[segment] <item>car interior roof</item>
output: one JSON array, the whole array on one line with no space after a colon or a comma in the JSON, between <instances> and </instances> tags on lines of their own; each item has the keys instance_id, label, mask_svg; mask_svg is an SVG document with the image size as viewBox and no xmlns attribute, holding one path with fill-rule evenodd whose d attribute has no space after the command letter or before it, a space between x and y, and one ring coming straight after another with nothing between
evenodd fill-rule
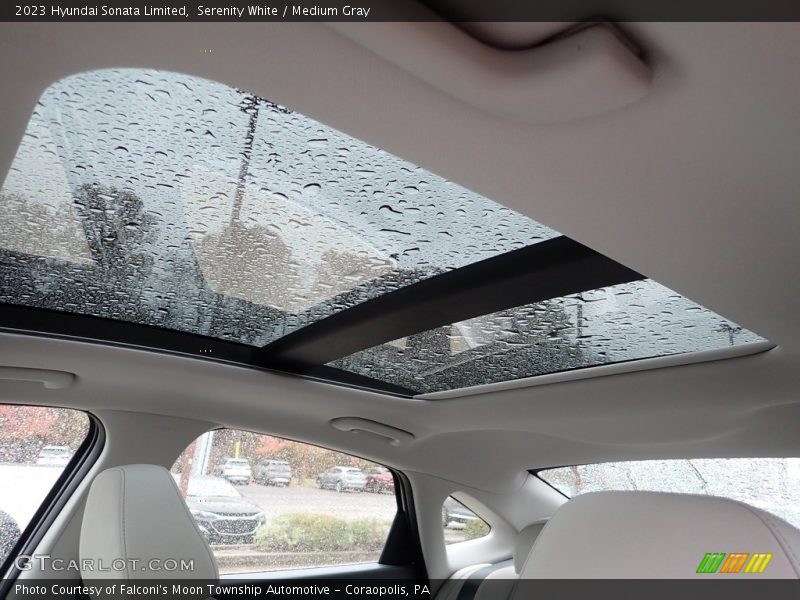
<instances>
[{"instance_id":1,"label":"car interior roof","mask_svg":"<svg viewBox=\"0 0 800 600\"><path fill-rule=\"evenodd\" d=\"M645 50L652 77L647 94L636 102L608 113L563 123L531 124L481 110L425 82L398 57L378 56L354 25L292 24L87 24L0 24L0 48L5 56L25 57L25 70L15 61L0 62L6 104L0 116L0 173L8 170L37 99L50 83L76 73L96 69L140 66L195 75L253 91L414 163L514 209L659 282L768 339L776 346L755 354L686 365L654 358L648 369L485 391L467 396L425 401L218 363L121 346L102 347L81 340L0 333L0 365L73 373L77 378L68 386L53 390L19 381L6 381L0 389L2 401L69 406L106 414L110 411L158 415L265 432L347 451L405 471L426 473L492 493L512 492L524 484L528 469L607 460L686 457L798 455L800 404L797 399L800 318L796 317L800 172L798 73L797 23L627 23L624 28ZM413 440L393 446L380 437L356 435L331 428L330 420L353 415L413 433ZM357 27L404 37L408 48L454 26L446 23L369 23ZM199 53L197 40L213 40L214 54ZM462 462L464 447L483 450Z\"/></svg>"},{"instance_id":2,"label":"car interior roof","mask_svg":"<svg viewBox=\"0 0 800 600\"><path fill-rule=\"evenodd\" d=\"M665 356L719 350L764 339L628 268L528 218L416 166L253 94L198 77L146 69L106 69L81 73L53 83L41 96L2 189L4 226L0 235L2 276L10 282L0 290L0 302L9 304L0 315L0 327L148 347L298 374L410 396L509 382L546 374ZM40 228L59 231L59 235L36 236ZM566 37L586 35L588 28Z\"/></svg>"}]
</instances>

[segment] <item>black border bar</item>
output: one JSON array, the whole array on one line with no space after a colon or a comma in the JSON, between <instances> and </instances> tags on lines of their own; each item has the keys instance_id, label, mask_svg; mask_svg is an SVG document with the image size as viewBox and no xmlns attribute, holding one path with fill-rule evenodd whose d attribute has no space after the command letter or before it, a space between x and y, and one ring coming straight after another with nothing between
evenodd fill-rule
<instances>
[{"instance_id":1,"label":"black border bar","mask_svg":"<svg viewBox=\"0 0 800 600\"><path fill-rule=\"evenodd\" d=\"M147 600L198 600L197 586L201 586L205 596L223 600L237 600L253 598L270 598L276 600L351 600L355 598L389 600L430 600L432 593L453 580L445 579L431 580L399 576L398 569L382 569L390 578L383 577L378 573L359 574L357 566L341 566L329 577L282 578L280 572L252 574L258 576L223 576L220 580L172 578L122 580L100 579L48 579L41 577L18 580L19 590L11 589L16 600L63 600L67 598L102 598L110 600L125 600L137 597ZM619 578L593 579L579 578L583 572L577 564L573 569L575 579L484 579L480 586L481 596L489 598L507 598L513 587L513 598L555 598L559 600L612 599L644 598L650 600L752 600L757 597L772 600L796 600L800 595L800 581L796 579L770 579L768 570L764 575L741 574L729 577L711 574L699 575L688 569L684 579L625 579L626 565L622 563L614 574ZM79 586L84 593L68 593ZM658 564L652 569L658 573ZM98 588L98 594L90 588Z\"/></svg>"},{"instance_id":2,"label":"black border bar","mask_svg":"<svg viewBox=\"0 0 800 600\"><path fill-rule=\"evenodd\" d=\"M257 352L255 362L264 367L300 373L310 373L319 366L383 343L468 319L524 305L581 292L644 279L642 275L567 237L561 236L478 262L410 285L365 302L304 327L269 344Z\"/></svg>"},{"instance_id":3,"label":"black border bar","mask_svg":"<svg viewBox=\"0 0 800 600\"><path fill-rule=\"evenodd\" d=\"M117 320L65 311L5 304L0 306L0 328L10 332L28 333L32 332L89 341L157 349L167 352L235 363L252 364L255 351L259 348L201 335L186 333L151 325Z\"/></svg>"},{"instance_id":4,"label":"black border bar","mask_svg":"<svg viewBox=\"0 0 800 600\"><path fill-rule=\"evenodd\" d=\"M795 0L494 0L318 0L128 0L121 2L74 0L15 1L0 3L0 21L39 22L305 22L313 21L342 22L431 22L435 21L466 22L580 22L602 20L622 22L693 22L800 21L800 4Z\"/></svg>"},{"instance_id":5,"label":"black border bar","mask_svg":"<svg viewBox=\"0 0 800 600\"><path fill-rule=\"evenodd\" d=\"M159 327L55 310L6 304L0 304L0 330L12 333L74 339L86 342L137 348L250 367L293 376L300 375L306 378L353 388L362 389L408 398L418 392L394 384L330 367L322 367L301 373L266 367L255 363L260 348L206 336L182 332Z\"/></svg>"}]
</instances>

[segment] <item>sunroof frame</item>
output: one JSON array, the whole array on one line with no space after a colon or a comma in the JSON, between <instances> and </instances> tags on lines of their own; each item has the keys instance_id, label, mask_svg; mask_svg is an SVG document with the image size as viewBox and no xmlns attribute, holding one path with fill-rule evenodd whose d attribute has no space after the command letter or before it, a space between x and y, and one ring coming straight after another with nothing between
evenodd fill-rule
<instances>
[{"instance_id":1,"label":"sunroof frame","mask_svg":"<svg viewBox=\"0 0 800 600\"><path fill-rule=\"evenodd\" d=\"M483 246L494 253L493 257L459 267L464 262L442 263L435 269L440 272L409 284L404 280L396 287L344 308L347 304L299 329L283 326L291 332L260 347L235 341L223 332L224 340L184 330L60 310L65 306L52 301L48 308L0 303L0 330L140 348L234 364L408 398L422 398L443 393L418 390L389 382L331 366L335 361L396 340L448 325L506 310L646 279L643 275L591 249L540 224L529 221L549 233L526 236L504 246L494 238L485 238ZM25 255L7 268L9 282L25 275L16 265L28 261L35 265L41 257L59 259L60 255L43 255L10 245L10 252ZM256 120L250 113L250 137L237 182L237 194L241 193L246 180ZM269 321L262 312L256 320L232 319L231 324L252 325L256 331L269 333ZM220 297L243 300L259 306L281 310L278 306L210 287ZM550 375L610 366L607 362L532 376L537 380ZM494 234L493 222L484 220L472 226ZM441 190L426 202L437 210L443 197ZM440 225L450 237L453 220L449 215ZM517 385L531 377L485 385ZM484 385L445 390L450 395ZM311 298L309 310L322 306L318 298ZM282 264L290 262L274 252L268 254ZM253 279L261 285L265 269L259 270ZM265 338L236 337L260 344ZM81 293L81 279L73 279L76 292ZM213 279L199 268L205 285ZM344 297L337 290L328 299ZM622 361L639 363L647 358ZM214 328L194 329L209 332ZM240 232L233 239L242 240ZM107 310L106 315L120 315Z\"/></svg>"},{"instance_id":2,"label":"sunroof frame","mask_svg":"<svg viewBox=\"0 0 800 600\"><path fill-rule=\"evenodd\" d=\"M329 367L322 367L314 374L296 373L259 364L254 358L260 348L211 337L148 325L55 310L0 303L0 332L66 339L124 347L129 347L169 354L179 355L242 366L309 379L406 398L414 397L418 392L394 384Z\"/></svg>"},{"instance_id":3,"label":"sunroof frame","mask_svg":"<svg viewBox=\"0 0 800 600\"><path fill-rule=\"evenodd\" d=\"M459 320L560 296L643 279L642 275L567 237L561 236L441 274L386 294L323 319L260 348L210 337L147 325L54 310L0 303L0 331L68 338L99 343L135 347L235 364L407 398L419 395L418 391L328 366L328 362L375 345Z\"/></svg>"}]
</instances>

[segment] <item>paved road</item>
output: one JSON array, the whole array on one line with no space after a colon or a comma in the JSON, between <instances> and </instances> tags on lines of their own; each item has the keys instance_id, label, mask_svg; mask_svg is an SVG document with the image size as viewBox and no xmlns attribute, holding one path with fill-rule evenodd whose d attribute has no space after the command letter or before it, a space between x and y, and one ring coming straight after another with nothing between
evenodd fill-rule
<instances>
[{"instance_id":1,"label":"paved road","mask_svg":"<svg viewBox=\"0 0 800 600\"><path fill-rule=\"evenodd\" d=\"M307 512L327 514L346 519L369 518L376 518L389 524L396 513L396 500L394 495L389 493L377 494L366 492L358 493L350 492L338 493L334 491L292 486L287 488L252 484L245 486L236 486L243 496L263 509L268 519L281 514ZM463 525L451 524L445 531L446 543L455 543L464 540Z\"/></svg>"},{"instance_id":2,"label":"paved road","mask_svg":"<svg viewBox=\"0 0 800 600\"><path fill-rule=\"evenodd\" d=\"M10 515L19 525L20 529L24 529L62 472L64 468L32 465L8 464L0 464L0 509Z\"/></svg>"},{"instance_id":3,"label":"paved road","mask_svg":"<svg viewBox=\"0 0 800 600\"><path fill-rule=\"evenodd\" d=\"M263 509L268 519L281 514L304 512L327 514L345 519L376 518L380 520L391 521L396 513L396 504L395 495L386 493L378 494L366 492L347 492L339 493L335 491L301 487L279 487L251 484L246 486L236 486L243 496Z\"/></svg>"}]
</instances>

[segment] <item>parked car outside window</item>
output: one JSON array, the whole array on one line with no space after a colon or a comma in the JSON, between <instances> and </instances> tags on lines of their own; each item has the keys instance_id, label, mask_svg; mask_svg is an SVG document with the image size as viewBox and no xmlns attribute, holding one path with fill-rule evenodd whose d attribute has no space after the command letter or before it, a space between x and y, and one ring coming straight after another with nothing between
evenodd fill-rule
<instances>
[{"instance_id":1,"label":"parked car outside window","mask_svg":"<svg viewBox=\"0 0 800 600\"><path fill-rule=\"evenodd\" d=\"M365 490L374 493L381 493L385 491L394 493L394 478L391 472L384 467L375 467L365 471L366 479Z\"/></svg>"},{"instance_id":2,"label":"parked car outside window","mask_svg":"<svg viewBox=\"0 0 800 600\"><path fill-rule=\"evenodd\" d=\"M0 510L0 564L2 564L11 552L21 534L20 529L16 521L4 511Z\"/></svg>"},{"instance_id":3,"label":"parked car outside window","mask_svg":"<svg viewBox=\"0 0 800 600\"><path fill-rule=\"evenodd\" d=\"M392 494L338 494L333 492L340 481L342 490L363 490L367 479L365 472L377 475L391 472L379 465L357 457L299 442L241 430L215 429L202 435L188 446L175 462L171 471L194 519L209 542L221 573L265 571L371 563L379 561L398 510L397 498ZM230 475L245 462L252 467L252 482L235 486L221 475L226 472ZM326 480L323 490L318 484L321 478Z\"/></svg>"},{"instance_id":4,"label":"parked car outside window","mask_svg":"<svg viewBox=\"0 0 800 600\"><path fill-rule=\"evenodd\" d=\"M239 491L224 479L211 476L190 478L186 498L186 503L198 526L211 544L253 544L255 534L258 528L265 523L265 515L261 508L243 498Z\"/></svg>"},{"instance_id":5,"label":"parked car outside window","mask_svg":"<svg viewBox=\"0 0 800 600\"><path fill-rule=\"evenodd\" d=\"M215 471L216 475L228 481L233 484L249 484L252 479L252 472L250 464L247 459L231 458L227 458L219 465Z\"/></svg>"},{"instance_id":6,"label":"parked car outside window","mask_svg":"<svg viewBox=\"0 0 800 600\"><path fill-rule=\"evenodd\" d=\"M287 461L269 460L256 465L254 473L254 480L259 483L266 485L287 486L291 484L293 472L290 465Z\"/></svg>"},{"instance_id":7,"label":"parked car outside window","mask_svg":"<svg viewBox=\"0 0 800 600\"><path fill-rule=\"evenodd\" d=\"M321 473L317 478L317 486L321 489L333 489L339 492L349 491L362 492L366 484L366 477L363 471L357 468L338 466Z\"/></svg>"},{"instance_id":8,"label":"parked car outside window","mask_svg":"<svg viewBox=\"0 0 800 600\"><path fill-rule=\"evenodd\" d=\"M68 446L44 446L37 456L36 464L42 466L48 466L65 467L69 462L72 456L72 452Z\"/></svg>"}]
</instances>

